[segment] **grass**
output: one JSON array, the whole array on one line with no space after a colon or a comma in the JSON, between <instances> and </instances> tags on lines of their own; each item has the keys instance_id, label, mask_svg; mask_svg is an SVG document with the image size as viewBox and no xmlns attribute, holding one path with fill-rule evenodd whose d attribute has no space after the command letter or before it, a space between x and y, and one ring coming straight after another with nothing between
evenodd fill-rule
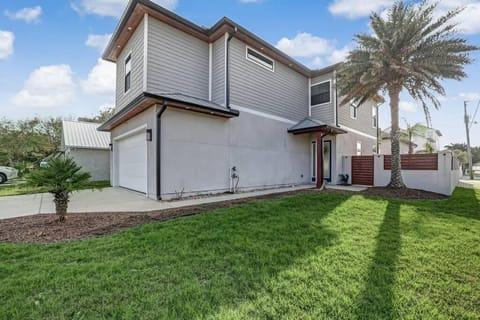
<instances>
[{"instance_id":1,"label":"grass","mask_svg":"<svg viewBox=\"0 0 480 320\"><path fill-rule=\"evenodd\" d=\"M285 197L280 199L246 204L228 209L220 209L199 215L136 227L111 236L68 243L45 245L21 244L0 244L0 317L7 319L65 318L82 319L120 318L125 319L313 319L480 319L480 190L459 189L447 201L404 201L333 194L313 194Z\"/></svg>"},{"instance_id":2,"label":"grass","mask_svg":"<svg viewBox=\"0 0 480 320\"><path fill-rule=\"evenodd\" d=\"M22 184L15 185L8 185L0 186L0 196L6 196L21 195L30 194L43 193L48 192L47 188L43 187L35 187L29 186ZM86 189L103 188L110 187L110 181L91 181L82 189Z\"/></svg>"}]
</instances>

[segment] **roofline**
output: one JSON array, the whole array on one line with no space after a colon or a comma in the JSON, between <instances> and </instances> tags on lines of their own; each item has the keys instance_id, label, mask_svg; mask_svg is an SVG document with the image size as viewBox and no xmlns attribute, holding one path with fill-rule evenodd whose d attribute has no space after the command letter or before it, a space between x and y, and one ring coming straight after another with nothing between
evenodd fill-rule
<instances>
[{"instance_id":1,"label":"roofline","mask_svg":"<svg viewBox=\"0 0 480 320\"><path fill-rule=\"evenodd\" d=\"M127 105L101 125L96 129L99 131L109 131L114 128L109 129L110 126L134 109L140 104L148 99L152 99L171 102L187 105L199 108L203 110L209 111L213 112L218 115L223 115L229 117L235 117L239 116L239 111L234 109L225 110L225 111L194 103L191 103L176 99L146 92L143 92L134 99Z\"/></svg>"},{"instance_id":2,"label":"roofline","mask_svg":"<svg viewBox=\"0 0 480 320\"><path fill-rule=\"evenodd\" d=\"M225 26L229 26L233 29L237 28L238 31L246 36L250 39L273 52L289 62L288 67L295 65L295 70L307 77L313 77L325 74L331 72L341 66L342 63L334 64L321 69L310 69L301 63L253 33L227 17L222 18L209 28L202 27L149 0L130 0L124 12L121 17L117 26L107 46L102 55L102 59L113 62L117 61L110 55L115 49L116 44L130 17L138 5L144 6L168 17L188 28L198 35L202 35L202 40L208 39L208 43L216 40L214 37L215 33Z\"/></svg>"},{"instance_id":3,"label":"roofline","mask_svg":"<svg viewBox=\"0 0 480 320\"><path fill-rule=\"evenodd\" d=\"M108 147L94 147L80 146L70 145L66 145L65 144L64 149L72 148L77 149L81 149L98 150L108 150L111 149L107 146Z\"/></svg>"},{"instance_id":4,"label":"roofline","mask_svg":"<svg viewBox=\"0 0 480 320\"><path fill-rule=\"evenodd\" d=\"M334 127L326 124L324 125L320 125L313 127L297 129L288 129L287 132L295 134L306 133L321 131L323 130L321 129L327 129L331 132L329 133L339 134L343 134L347 133L347 131L340 128Z\"/></svg>"}]
</instances>

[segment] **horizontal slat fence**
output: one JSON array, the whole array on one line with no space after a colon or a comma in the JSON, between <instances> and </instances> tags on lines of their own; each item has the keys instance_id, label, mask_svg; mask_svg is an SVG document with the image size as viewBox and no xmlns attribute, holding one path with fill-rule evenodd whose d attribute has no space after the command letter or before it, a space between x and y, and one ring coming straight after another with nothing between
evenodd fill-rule
<instances>
[{"instance_id":1,"label":"horizontal slat fence","mask_svg":"<svg viewBox=\"0 0 480 320\"><path fill-rule=\"evenodd\" d=\"M407 154L401 155L401 170L438 170L438 154ZM384 170L391 170L391 155L384 155Z\"/></svg>"}]
</instances>

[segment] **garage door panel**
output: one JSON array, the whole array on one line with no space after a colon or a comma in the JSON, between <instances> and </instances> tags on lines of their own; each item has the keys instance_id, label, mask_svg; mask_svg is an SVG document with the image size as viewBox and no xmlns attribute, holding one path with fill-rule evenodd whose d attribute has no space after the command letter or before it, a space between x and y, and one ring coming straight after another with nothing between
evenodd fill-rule
<instances>
[{"instance_id":1,"label":"garage door panel","mask_svg":"<svg viewBox=\"0 0 480 320\"><path fill-rule=\"evenodd\" d=\"M144 133L142 131L134 135L126 137L118 141L117 145L118 153L118 185L130 189L145 193L147 192L146 188L147 182L147 146Z\"/></svg>"}]
</instances>

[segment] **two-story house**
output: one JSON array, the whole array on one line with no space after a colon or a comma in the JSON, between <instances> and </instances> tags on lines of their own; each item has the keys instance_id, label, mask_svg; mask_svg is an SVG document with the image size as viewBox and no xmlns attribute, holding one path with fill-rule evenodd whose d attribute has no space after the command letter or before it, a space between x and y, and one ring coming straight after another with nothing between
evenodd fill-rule
<instances>
[{"instance_id":1,"label":"two-story house","mask_svg":"<svg viewBox=\"0 0 480 320\"><path fill-rule=\"evenodd\" d=\"M358 108L353 105L340 106L336 88L336 65L319 70L311 70L228 18L223 18L210 28L201 27L147 0L131 0L102 57L117 64L116 114L101 126L100 130L111 132L112 184L141 192L154 199L166 199L182 195L225 192L237 188L244 190L327 182L336 183L343 170L342 155L372 154L376 146L378 117L377 106L371 102Z\"/></svg>"}]
</instances>

